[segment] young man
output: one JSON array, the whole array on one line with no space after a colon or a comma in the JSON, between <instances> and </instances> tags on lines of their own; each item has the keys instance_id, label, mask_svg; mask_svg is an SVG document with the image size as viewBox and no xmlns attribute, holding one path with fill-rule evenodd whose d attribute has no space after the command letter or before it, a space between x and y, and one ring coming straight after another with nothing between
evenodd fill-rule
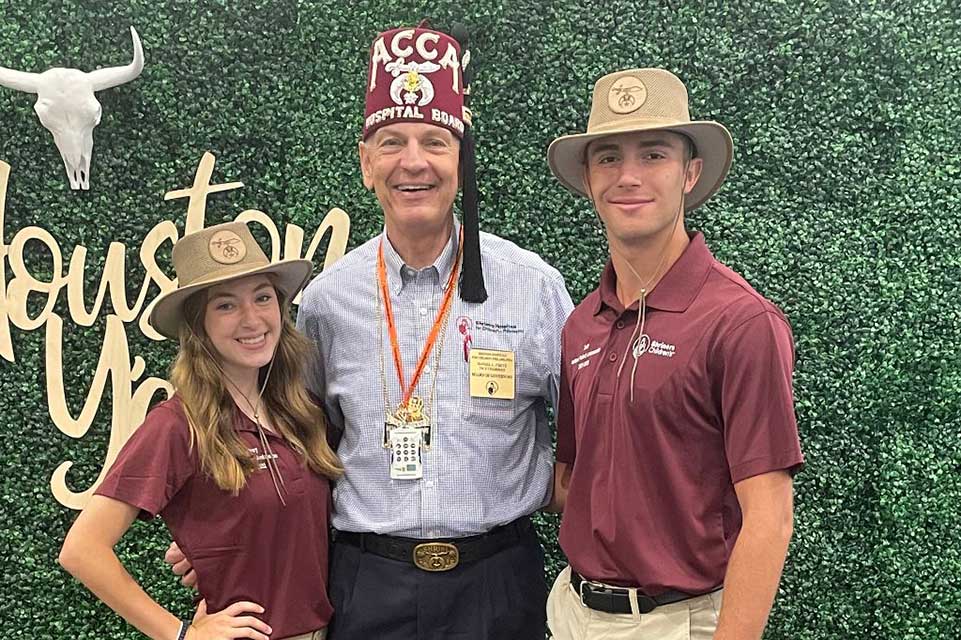
<instances>
[{"instance_id":1,"label":"young man","mask_svg":"<svg viewBox=\"0 0 961 640\"><path fill-rule=\"evenodd\" d=\"M366 120L359 149L364 185L375 193L384 213L385 230L315 278L303 295L297 324L319 345L313 389L323 398L331 423L344 429L338 452L347 472L335 488L330 598L335 610L331 640L543 639L547 590L543 577L543 554L528 516L548 502L551 493L552 455L546 408L558 397L560 330L573 305L559 273L535 255L487 233L477 235L468 111L464 108L465 72L460 44L446 34L420 27L383 32L374 42L367 81ZM463 227L452 214L460 177L465 191Z\"/></svg>"},{"instance_id":2,"label":"young man","mask_svg":"<svg viewBox=\"0 0 961 640\"><path fill-rule=\"evenodd\" d=\"M793 406L792 373L794 356L791 329L782 312L752 289L746 281L713 258L702 236L685 231L685 216L719 189L733 160L733 146L727 130L717 122L690 122L686 88L672 73L657 69L635 69L608 74L595 84L588 133L562 137L551 144L547 157L553 173L566 187L589 198L606 230L611 256L597 289L577 307L564 327L554 507L564 509L559 541L571 564L557 579L549 599L548 620L555 639L760 640L774 598L792 531L792 476L802 463Z\"/></svg>"}]
</instances>

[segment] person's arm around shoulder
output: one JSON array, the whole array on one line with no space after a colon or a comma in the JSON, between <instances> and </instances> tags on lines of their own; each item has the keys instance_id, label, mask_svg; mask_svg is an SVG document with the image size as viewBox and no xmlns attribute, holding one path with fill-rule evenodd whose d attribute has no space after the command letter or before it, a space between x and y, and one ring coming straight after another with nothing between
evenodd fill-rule
<instances>
[{"instance_id":1,"label":"person's arm around shoulder","mask_svg":"<svg viewBox=\"0 0 961 640\"><path fill-rule=\"evenodd\" d=\"M197 577L192 565L180 548L176 542L171 542L164 556L164 561L171 566L171 570L175 575L180 576L180 581L182 585L192 588L196 588L197 584Z\"/></svg>"},{"instance_id":2,"label":"person's arm around shoulder","mask_svg":"<svg viewBox=\"0 0 961 640\"><path fill-rule=\"evenodd\" d=\"M94 495L69 531L59 556L59 563L106 604L144 634L155 640L177 640L182 622L151 598L127 572L114 552L114 547L136 518L138 511L136 507L105 496ZM263 613L263 608L251 602L239 602L216 614L210 615L200 611L187 631L188 640L220 640L230 638L250 638L256 640L267 640L271 629L264 622L248 614Z\"/></svg>"},{"instance_id":3,"label":"person's arm around shoulder","mask_svg":"<svg viewBox=\"0 0 961 640\"><path fill-rule=\"evenodd\" d=\"M550 502L543 510L547 512L558 513L563 512L566 501L570 481L571 467L568 463L560 462L555 462L553 480L553 490Z\"/></svg>"}]
</instances>

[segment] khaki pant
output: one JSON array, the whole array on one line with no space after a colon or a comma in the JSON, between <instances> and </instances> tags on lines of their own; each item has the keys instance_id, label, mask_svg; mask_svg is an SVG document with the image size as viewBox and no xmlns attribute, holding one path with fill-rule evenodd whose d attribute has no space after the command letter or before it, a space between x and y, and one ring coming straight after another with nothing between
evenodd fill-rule
<instances>
[{"instance_id":1,"label":"khaki pant","mask_svg":"<svg viewBox=\"0 0 961 640\"><path fill-rule=\"evenodd\" d=\"M285 640L325 640L327 636L327 629L321 629L314 632L291 637L284 639Z\"/></svg>"},{"instance_id":2,"label":"khaki pant","mask_svg":"<svg viewBox=\"0 0 961 640\"><path fill-rule=\"evenodd\" d=\"M669 605L659 606L649 614L613 614L594 610L584 606L570 584L571 570L569 566L559 574L550 593L547 607L548 623L554 640L712 640L721 606L722 590Z\"/></svg>"}]
</instances>

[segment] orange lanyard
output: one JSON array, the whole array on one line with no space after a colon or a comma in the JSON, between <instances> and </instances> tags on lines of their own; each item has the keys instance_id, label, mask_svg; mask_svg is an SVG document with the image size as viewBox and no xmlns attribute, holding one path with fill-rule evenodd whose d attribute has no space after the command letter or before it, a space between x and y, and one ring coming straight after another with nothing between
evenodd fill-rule
<instances>
[{"instance_id":1,"label":"orange lanyard","mask_svg":"<svg viewBox=\"0 0 961 640\"><path fill-rule=\"evenodd\" d=\"M424 369L430 353L436 341L441 328L446 318L452 299L459 268L461 252L463 245L462 238L458 245L458 252L447 282L446 291L438 313L420 356L409 386L406 386L402 359L399 346L396 327L387 280L386 266L383 254L383 239L381 239L378 251L378 277L381 296L383 300L395 367L403 396L402 407L406 407Z\"/></svg>"}]
</instances>

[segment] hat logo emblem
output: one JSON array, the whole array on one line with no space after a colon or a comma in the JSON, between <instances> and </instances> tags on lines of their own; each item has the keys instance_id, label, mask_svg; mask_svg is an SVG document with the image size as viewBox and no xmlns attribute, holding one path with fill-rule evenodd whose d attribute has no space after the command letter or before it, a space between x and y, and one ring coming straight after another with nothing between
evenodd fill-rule
<instances>
[{"instance_id":1,"label":"hat logo emblem","mask_svg":"<svg viewBox=\"0 0 961 640\"><path fill-rule=\"evenodd\" d=\"M390 87L390 96L394 103L401 106L410 105L425 106L433 100L435 93L433 84L426 74L434 72L441 68L438 64L427 62L420 63L414 62L407 63L403 57L385 65L385 70L394 77Z\"/></svg>"},{"instance_id":2,"label":"hat logo emblem","mask_svg":"<svg viewBox=\"0 0 961 640\"><path fill-rule=\"evenodd\" d=\"M625 76L617 80L612 86L608 95L608 104L612 112L620 114L628 114L640 108L646 100L647 92L645 85L638 78L631 76Z\"/></svg>"},{"instance_id":3,"label":"hat logo emblem","mask_svg":"<svg viewBox=\"0 0 961 640\"><path fill-rule=\"evenodd\" d=\"M240 261L246 256L247 250L245 245L239 235L229 230L222 230L214 234L210 239L208 245L208 250L210 255L216 262L228 265L235 264Z\"/></svg>"}]
</instances>

